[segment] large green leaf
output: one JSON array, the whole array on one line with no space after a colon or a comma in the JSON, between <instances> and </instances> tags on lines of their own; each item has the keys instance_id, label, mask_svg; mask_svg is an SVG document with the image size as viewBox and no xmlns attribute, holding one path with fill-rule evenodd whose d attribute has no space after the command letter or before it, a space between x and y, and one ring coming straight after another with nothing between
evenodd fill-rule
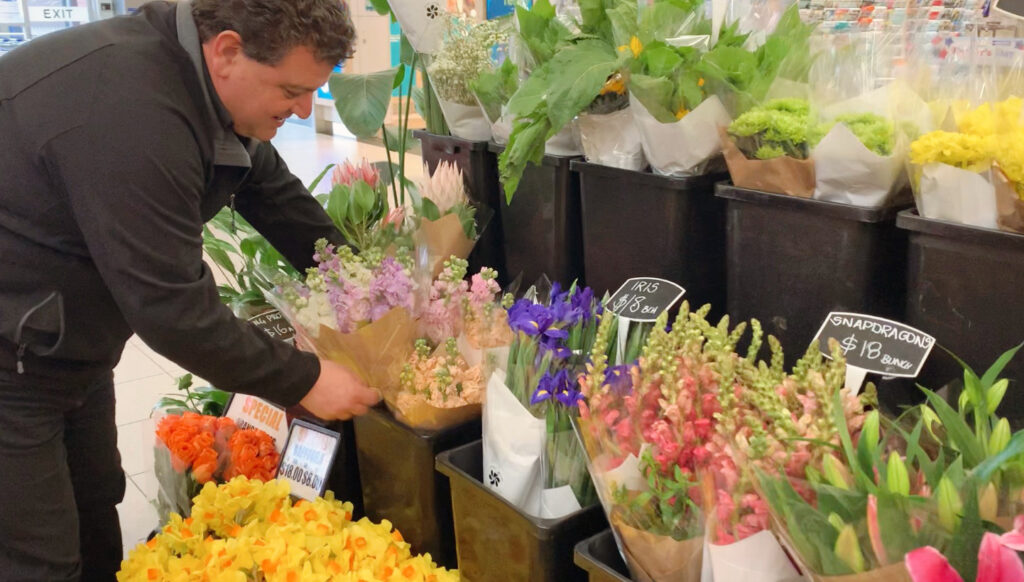
<instances>
[{"instance_id":1,"label":"large green leaf","mask_svg":"<svg viewBox=\"0 0 1024 582\"><path fill-rule=\"evenodd\" d=\"M556 132L575 117L597 97L609 76L617 70L622 63L614 50L605 43L595 40L584 40L558 52L550 63L550 85L547 99L548 107L548 116Z\"/></svg>"},{"instance_id":2,"label":"large green leaf","mask_svg":"<svg viewBox=\"0 0 1024 582\"><path fill-rule=\"evenodd\" d=\"M521 83L509 100L507 105L508 113L515 117L525 117L534 114L540 107L544 105L548 97L549 88L551 84L550 75L551 69L548 65L534 71L532 75Z\"/></svg>"},{"instance_id":3,"label":"large green leaf","mask_svg":"<svg viewBox=\"0 0 1024 582\"><path fill-rule=\"evenodd\" d=\"M675 113L670 109L673 96L673 85L669 79L662 77L657 78L641 74L633 74L630 79L630 92L648 111L655 118L662 123L671 123L676 121Z\"/></svg>"},{"instance_id":4,"label":"large green leaf","mask_svg":"<svg viewBox=\"0 0 1024 582\"><path fill-rule=\"evenodd\" d=\"M510 204L528 162L539 166L544 155L546 141L553 133L550 122L545 115L539 119L525 123L516 123L510 135L508 144L505 150L500 154L498 163L501 182L505 193L506 203Z\"/></svg>"},{"instance_id":5,"label":"large green leaf","mask_svg":"<svg viewBox=\"0 0 1024 582\"><path fill-rule=\"evenodd\" d=\"M391 12L388 0L370 0L370 2L376 12L381 15L386 15Z\"/></svg>"},{"instance_id":6,"label":"large green leaf","mask_svg":"<svg viewBox=\"0 0 1024 582\"><path fill-rule=\"evenodd\" d=\"M940 420L952 445L963 454L964 463L969 467L975 467L985 459L986 455L985 448L978 440L963 418L938 395L930 390L922 388L926 395L930 404Z\"/></svg>"},{"instance_id":7,"label":"large green leaf","mask_svg":"<svg viewBox=\"0 0 1024 582\"><path fill-rule=\"evenodd\" d=\"M1024 346L1024 342L1007 351L1000 356L997 360L984 374L981 379L981 386L986 389L992 386L996 381L1001 373L1020 349Z\"/></svg>"},{"instance_id":8,"label":"large green leaf","mask_svg":"<svg viewBox=\"0 0 1024 582\"><path fill-rule=\"evenodd\" d=\"M335 224L339 228L346 223L350 201L352 195L349 188L343 185L337 185L330 192L326 208L327 213Z\"/></svg>"},{"instance_id":9,"label":"large green leaf","mask_svg":"<svg viewBox=\"0 0 1024 582\"><path fill-rule=\"evenodd\" d=\"M657 43L647 47L642 56L647 69L647 74L654 77L663 77L667 78L675 72L676 68L683 64L683 58L673 49L661 43Z\"/></svg>"},{"instance_id":10,"label":"large green leaf","mask_svg":"<svg viewBox=\"0 0 1024 582\"><path fill-rule=\"evenodd\" d=\"M349 131L358 137L369 137L375 135L382 126L389 107L395 79L399 69L397 67L388 70L366 74L333 74L328 82L339 116Z\"/></svg>"},{"instance_id":11,"label":"large green leaf","mask_svg":"<svg viewBox=\"0 0 1024 582\"><path fill-rule=\"evenodd\" d=\"M613 8L607 11L607 15L611 24L611 29L613 41L616 47L624 46L628 46L631 38L637 34L638 6L636 2L625 1L619 3Z\"/></svg>"}]
</instances>

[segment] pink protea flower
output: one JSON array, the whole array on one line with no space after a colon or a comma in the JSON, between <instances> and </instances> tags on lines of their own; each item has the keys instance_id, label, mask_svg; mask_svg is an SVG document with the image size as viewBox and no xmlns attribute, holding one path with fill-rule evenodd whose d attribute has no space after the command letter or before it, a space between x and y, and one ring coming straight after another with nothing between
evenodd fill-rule
<instances>
[{"instance_id":1,"label":"pink protea flower","mask_svg":"<svg viewBox=\"0 0 1024 582\"><path fill-rule=\"evenodd\" d=\"M371 188L376 189L380 181L380 176L379 171L364 158L358 166L354 165L348 160L341 164L336 165L332 174L332 185L341 185L350 186L359 181L365 181Z\"/></svg>"}]
</instances>

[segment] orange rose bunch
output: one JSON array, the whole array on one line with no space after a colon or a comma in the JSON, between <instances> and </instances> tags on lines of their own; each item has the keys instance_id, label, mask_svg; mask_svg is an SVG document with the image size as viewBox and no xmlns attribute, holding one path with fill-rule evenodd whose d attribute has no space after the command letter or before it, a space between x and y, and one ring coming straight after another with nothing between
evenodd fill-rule
<instances>
[{"instance_id":1,"label":"orange rose bunch","mask_svg":"<svg viewBox=\"0 0 1024 582\"><path fill-rule=\"evenodd\" d=\"M235 432L230 438L229 445L230 461L223 477L225 482L237 476L244 476L250 479L256 479L267 482L275 477L280 457L275 448L272 438L266 433L257 429L248 429Z\"/></svg>"},{"instance_id":2,"label":"orange rose bunch","mask_svg":"<svg viewBox=\"0 0 1024 582\"><path fill-rule=\"evenodd\" d=\"M189 516L192 499L206 482L222 483L238 476L267 481L274 478L280 458L271 436L259 429L240 430L231 418L200 415L193 412L185 412L181 415L169 415L160 420L156 430L155 471L159 483L158 504L163 521L172 513Z\"/></svg>"}]
</instances>

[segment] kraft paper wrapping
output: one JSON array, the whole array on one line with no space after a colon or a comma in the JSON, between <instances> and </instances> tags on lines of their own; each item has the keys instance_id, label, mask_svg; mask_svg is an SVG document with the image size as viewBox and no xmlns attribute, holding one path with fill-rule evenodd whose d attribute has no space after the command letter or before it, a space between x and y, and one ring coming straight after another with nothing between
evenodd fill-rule
<instances>
[{"instance_id":1,"label":"kraft paper wrapping","mask_svg":"<svg viewBox=\"0 0 1024 582\"><path fill-rule=\"evenodd\" d=\"M313 339L301 325L296 325L296 334L301 342L311 347L317 356L346 366L363 380L369 387L376 388L385 393L396 388L402 367L412 352L417 333L416 323L405 308L395 308L379 319L351 333L342 333L321 324L318 336Z\"/></svg>"},{"instance_id":2,"label":"kraft paper wrapping","mask_svg":"<svg viewBox=\"0 0 1024 582\"><path fill-rule=\"evenodd\" d=\"M423 219L419 228L424 236L427 245L431 267L432 279L436 279L443 269L443 262L453 255L463 259L467 258L475 245L476 241L466 237L460 218L455 214L448 214L435 221Z\"/></svg>"},{"instance_id":3,"label":"kraft paper wrapping","mask_svg":"<svg viewBox=\"0 0 1024 582\"><path fill-rule=\"evenodd\" d=\"M814 163L810 160L800 160L788 157L783 157L770 160L750 160L739 150L724 128L719 127L719 133L722 143L724 155L734 186L774 193L780 193L809 199L814 195L816 181Z\"/></svg>"},{"instance_id":4,"label":"kraft paper wrapping","mask_svg":"<svg viewBox=\"0 0 1024 582\"><path fill-rule=\"evenodd\" d=\"M859 574L855 574L836 576L822 576L812 573L810 574L814 582L912 582L911 578L903 562L901 562Z\"/></svg>"},{"instance_id":5,"label":"kraft paper wrapping","mask_svg":"<svg viewBox=\"0 0 1024 582\"><path fill-rule=\"evenodd\" d=\"M621 538L626 559L633 577L638 582L699 582L701 578L704 541L704 535L680 542L668 536L662 536L643 531L624 524L618 518L613 518L613 523Z\"/></svg>"},{"instance_id":6,"label":"kraft paper wrapping","mask_svg":"<svg viewBox=\"0 0 1024 582\"><path fill-rule=\"evenodd\" d=\"M1003 172L997 165L996 169L993 173L994 177L997 212L997 223L1000 229L1011 232L1024 233L1024 203L1018 195L1012 183L1008 180Z\"/></svg>"},{"instance_id":7,"label":"kraft paper wrapping","mask_svg":"<svg viewBox=\"0 0 1024 582\"><path fill-rule=\"evenodd\" d=\"M453 408L441 408L433 406L421 400L405 404L390 399L386 399L387 406L397 420L413 428L436 431L463 423L481 415L482 407L481 403L469 404Z\"/></svg>"}]
</instances>

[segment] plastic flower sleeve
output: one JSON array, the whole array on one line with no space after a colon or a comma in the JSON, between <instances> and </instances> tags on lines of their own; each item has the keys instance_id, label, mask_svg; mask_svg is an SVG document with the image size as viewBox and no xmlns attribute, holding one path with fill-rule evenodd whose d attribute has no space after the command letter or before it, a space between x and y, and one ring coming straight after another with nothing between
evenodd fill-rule
<instances>
[{"instance_id":1,"label":"plastic flower sleeve","mask_svg":"<svg viewBox=\"0 0 1024 582\"><path fill-rule=\"evenodd\" d=\"M634 122L632 107L627 107L611 113L603 114L582 113L577 120L583 149L587 162L618 168L637 171L644 169L647 164L645 158L640 134Z\"/></svg>"},{"instance_id":2,"label":"plastic flower sleeve","mask_svg":"<svg viewBox=\"0 0 1024 582\"><path fill-rule=\"evenodd\" d=\"M451 134L460 138L477 141L488 141L491 137L490 123L481 108L471 88L472 83L482 73L488 72L492 66L491 57L493 47L506 38L508 27L501 21L487 21L473 24L452 17L443 45L428 66L432 86L437 96Z\"/></svg>"},{"instance_id":3,"label":"plastic flower sleeve","mask_svg":"<svg viewBox=\"0 0 1024 582\"><path fill-rule=\"evenodd\" d=\"M441 47L447 25L445 15L445 5L438 0L388 0L389 5L404 34L415 51L422 54L431 55L436 53Z\"/></svg>"},{"instance_id":4,"label":"plastic flower sleeve","mask_svg":"<svg viewBox=\"0 0 1024 582\"><path fill-rule=\"evenodd\" d=\"M930 116L925 102L902 83L883 81L892 77L891 64L885 61L891 56L890 47L898 41L898 37L879 33L834 33L816 36L813 45L817 58L810 72L809 79L814 95L812 99L818 117L811 129L811 159L815 165L815 199L873 208L889 205L905 185L906 134L930 130ZM864 59L864 54L882 56Z\"/></svg>"}]
</instances>

